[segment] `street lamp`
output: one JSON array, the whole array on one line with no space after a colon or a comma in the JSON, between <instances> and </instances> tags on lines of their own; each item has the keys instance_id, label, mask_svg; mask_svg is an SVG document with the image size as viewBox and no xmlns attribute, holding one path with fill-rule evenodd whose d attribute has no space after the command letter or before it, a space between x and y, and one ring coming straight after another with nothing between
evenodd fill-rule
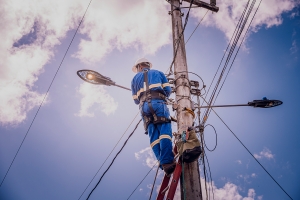
<instances>
[{"instance_id":1,"label":"street lamp","mask_svg":"<svg viewBox=\"0 0 300 200\"><path fill-rule=\"evenodd\" d=\"M131 91L131 89L127 88L117 84L108 77L104 76L97 72L96 71L84 69L85 70L81 70L77 71L77 75L83 80L89 83L98 85L102 85L111 86L111 85L115 86Z\"/></svg>"}]
</instances>

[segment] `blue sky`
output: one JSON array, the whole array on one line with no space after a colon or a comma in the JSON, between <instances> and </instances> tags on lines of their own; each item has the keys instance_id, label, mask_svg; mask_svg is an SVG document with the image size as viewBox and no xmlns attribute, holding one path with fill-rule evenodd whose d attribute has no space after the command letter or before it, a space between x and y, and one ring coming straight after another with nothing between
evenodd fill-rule
<instances>
[{"instance_id":1,"label":"blue sky","mask_svg":"<svg viewBox=\"0 0 300 200\"><path fill-rule=\"evenodd\" d=\"M82 69L92 69L112 78L118 84L129 87L133 74L130 68L139 57L145 56L152 61L154 68L165 72L172 61L171 25L168 13L169 5L162 1L151 2L131 0L125 3L93 1L84 22L71 47L51 88L46 102L40 110L0 190L0 199L78 199L101 165L138 112L138 108L132 101L131 93L116 87L93 86L86 84L76 75L76 71ZM299 117L300 107L297 103L300 93L300 55L299 51L300 33L299 2L288 0L263 1L254 21L251 31L237 57L221 92L215 104L239 104L266 97L283 101L283 105L270 109L263 109L247 107L225 108L216 108L215 110L246 146L293 199L299 199L300 159L299 135L300 131ZM3 179L9 166L31 123L41 101L65 53L88 1L67 1L61 5L56 1L49 3L42 1L35 5L30 1L9 3L4 1L0 12L3 13L3 29L0 33L5 42L1 44L0 85L0 179ZM211 113L207 123L211 124L216 128L218 137L216 151L207 152L215 189L215 199L290 199L263 170L215 115ZM228 1L218 2L221 11L213 14L209 12L186 46L189 71L199 74L208 86L213 78L233 30L235 22L247 1L232 2ZM150 152L148 137L143 134L143 128L141 124L93 194L90 199L126 199L150 169L149 165L153 164L153 156ZM147 199L156 171L152 171L129 199ZM85 199L112 159L139 120L138 116L81 199ZM185 40L192 32L206 10L197 8L191 13L185 34ZM213 129L209 127L205 129L205 143L211 148L216 144ZM156 186L160 184L163 173L160 173ZM189 76L193 80L197 80L197 76ZM176 131L175 123L172 131Z\"/></svg>"}]
</instances>

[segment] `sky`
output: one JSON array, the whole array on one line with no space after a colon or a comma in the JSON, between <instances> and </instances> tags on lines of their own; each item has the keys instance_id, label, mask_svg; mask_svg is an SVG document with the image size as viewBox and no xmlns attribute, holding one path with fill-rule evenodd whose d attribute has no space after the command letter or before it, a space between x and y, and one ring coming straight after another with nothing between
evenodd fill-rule
<instances>
[{"instance_id":1,"label":"sky","mask_svg":"<svg viewBox=\"0 0 300 200\"><path fill-rule=\"evenodd\" d=\"M93 0L60 68L59 67L89 2L88 0L44 1L16 0L12 1L0 0L0 11L1 17L0 72L0 180L2 181L32 122L58 68L58 72L46 98L33 123L0 189L0 200L59 199L86 199L88 195L134 128L140 118L138 107L134 104L130 92L117 87L93 85L83 82L75 73L82 69L91 69L111 78L118 84L129 88L134 74L131 69L137 59L144 56L152 62L153 68L166 72L173 58L171 19L168 13L170 6L166 1L127 0L123 1L112 0L108 1ZM300 171L299 142L300 124L299 118L300 106L297 102L300 97L300 16L298 0L263 0L217 100L215 105L242 104L265 97L284 101L281 106L266 109L247 107L217 108L215 110L248 149L293 199L300 199ZM217 133L217 147L213 152L206 151L213 181L214 199L218 200L225 199L247 200L290 199L259 165L213 112L206 123L213 125ZM247 1L222 0L216 2L220 9L218 13L208 12L199 26L186 45L188 69L201 77L208 88L212 80ZM156 162L149 146L149 139L140 125L92 195L90 199L127 199L136 188L130 199L148 199L155 174L155 167L139 186L137 186ZM185 33L186 41L207 11L202 8L192 8ZM205 143L211 150L216 144L214 130L208 126L204 129ZM84 191L119 139L119 143L85 192ZM163 174L160 170L153 195L156 196ZM199 80L196 76L190 75L191 80ZM173 132L176 132L176 124L172 124ZM254 11L260 2L256 1ZM179 199L177 192L175 199Z\"/></svg>"}]
</instances>

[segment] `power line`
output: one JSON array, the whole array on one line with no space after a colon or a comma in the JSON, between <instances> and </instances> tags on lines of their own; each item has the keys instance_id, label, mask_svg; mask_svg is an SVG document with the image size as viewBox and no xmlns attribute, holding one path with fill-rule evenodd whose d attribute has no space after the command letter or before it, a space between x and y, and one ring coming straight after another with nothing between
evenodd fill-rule
<instances>
[{"instance_id":1,"label":"power line","mask_svg":"<svg viewBox=\"0 0 300 200\"><path fill-rule=\"evenodd\" d=\"M101 177L95 186L89 194L87 198L87 200L88 200L93 192L97 187L101 181L104 176L110 168L114 162L117 157L121 152L127 143L130 138L133 134L142 120L141 118L140 120L137 124L132 132L126 140L123 145L119 151L113 159L111 163L106 170L102 175Z\"/></svg>"},{"instance_id":2,"label":"power line","mask_svg":"<svg viewBox=\"0 0 300 200\"><path fill-rule=\"evenodd\" d=\"M111 151L102 164L98 170L89 183L82 193L80 197L77 199L79 200L85 192L90 185L101 169L106 162L109 157L112 153L123 137L129 128L136 118L138 116L139 112L138 112L131 122L127 128L124 132L123 134L117 142Z\"/></svg>"},{"instance_id":3,"label":"power line","mask_svg":"<svg viewBox=\"0 0 300 200\"><path fill-rule=\"evenodd\" d=\"M252 10L256 0L253 0L251 4L249 9L248 9L249 1L248 2L246 6L244 11L246 10L246 9L248 10L246 15L245 20L244 17L245 12L244 12L243 13L240 22L238 31L236 33L233 43L231 47L228 55L223 68L220 75L218 80L216 84L209 100L209 107L207 108L203 117L203 119L202 123L204 124L206 121L209 115L211 110L210 106L212 105L214 98L220 83L223 76L233 53L241 35L244 29L246 23Z\"/></svg>"},{"instance_id":4,"label":"power line","mask_svg":"<svg viewBox=\"0 0 300 200\"><path fill-rule=\"evenodd\" d=\"M174 46L176 46L176 47L173 59L169 68L169 74L167 76L171 75L172 73L172 67L175 61L175 59L177 55L178 49L180 45L179 45L184 34L185 29L188 21L190 11L194 0L191 0L188 12L187 13L185 18L185 22L181 33L178 38ZM172 3L171 5L174 7L175 7ZM178 7L180 11L181 11L180 8L181 7ZM173 12L173 10L170 11Z\"/></svg>"},{"instance_id":5,"label":"power line","mask_svg":"<svg viewBox=\"0 0 300 200\"><path fill-rule=\"evenodd\" d=\"M154 182L153 182L150 194L149 200L151 200L152 195L155 184L158 173L159 167L158 165L156 172L155 179L154 177Z\"/></svg>"},{"instance_id":6,"label":"power line","mask_svg":"<svg viewBox=\"0 0 300 200\"><path fill-rule=\"evenodd\" d=\"M273 177L265 168L255 157L250 151L237 136L229 127L224 121L216 112L212 107L211 109L217 116L228 129L240 143L254 159L263 169L272 179L281 189L291 200L292 198L283 188ZM204 98L202 99L208 104Z\"/></svg>"},{"instance_id":7,"label":"power line","mask_svg":"<svg viewBox=\"0 0 300 200\"><path fill-rule=\"evenodd\" d=\"M231 44L231 42L236 36L239 26L240 28L240 24L241 24L248 6L250 0L248 0L248 1L245 7L237 24L230 40L224 53L217 70L210 84L209 89L208 89L206 94L205 97L206 98L214 81L219 70L222 64L223 60L224 59L227 52ZM205 116L204 114L203 116ZM203 106L203 103L202 104Z\"/></svg>"},{"instance_id":8,"label":"power line","mask_svg":"<svg viewBox=\"0 0 300 200\"><path fill-rule=\"evenodd\" d=\"M140 185L152 170L158 162L158 160L153 166L144 177L132 192L128 198L126 199L128 200Z\"/></svg>"},{"instance_id":9,"label":"power line","mask_svg":"<svg viewBox=\"0 0 300 200\"><path fill-rule=\"evenodd\" d=\"M208 164L208 167L210 176L211 188L213 196L213 200L214 198L214 191L212 183L212 177L209 163L208 159L206 154L204 154L205 157ZM210 194L210 193L209 192L209 194Z\"/></svg>"},{"instance_id":10,"label":"power line","mask_svg":"<svg viewBox=\"0 0 300 200\"><path fill-rule=\"evenodd\" d=\"M253 16L249 25L244 36L236 53L232 63L231 64L231 65L228 71L222 84L214 101L214 103L215 103L218 96L221 90L222 89L225 82L228 76L230 70L231 70L233 63L234 62L237 55L244 40L248 32L254 18L260 6L262 0L261 0L256 10L254 15Z\"/></svg>"},{"instance_id":11,"label":"power line","mask_svg":"<svg viewBox=\"0 0 300 200\"><path fill-rule=\"evenodd\" d=\"M0 185L0 187L1 187L3 183L15 160L29 132L36 118L38 113L46 98L52 85L65 58L72 43L79 29L80 25L81 25L89 7L92 1L93 0L90 0L90 1L81 20L79 24L67 49L59 66L51 82L43 99L32 121L21 143L10 165Z\"/></svg>"},{"instance_id":12,"label":"power line","mask_svg":"<svg viewBox=\"0 0 300 200\"><path fill-rule=\"evenodd\" d=\"M189 37L185 43L186 45L190 39L193 35L196 30L199 26L201 22L202 22L209 10L208 9L200 21L195 28L192 33Z\"/></svg>"}]
</instances>

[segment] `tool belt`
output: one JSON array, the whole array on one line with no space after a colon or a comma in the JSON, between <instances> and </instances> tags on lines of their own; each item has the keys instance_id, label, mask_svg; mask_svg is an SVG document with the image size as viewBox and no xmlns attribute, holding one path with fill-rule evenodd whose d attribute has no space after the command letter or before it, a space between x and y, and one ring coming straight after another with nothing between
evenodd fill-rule
<instances>
[{"instance_id":1,"label":"tool belt","mask_svg":"<svg viewBox=\"0 0 300 200\"><path fill-rule=\"evenodd\" d=\"M178 153L180 157L179 159L183 161L183 162L190 163L196 161L199 157L202 152L202 150L200 145L200 141L198 139L196 135L196 133L193 127L188 127L190 128L186 131L188 132L185 139L183 141L182 139L176 142L176 145Z\"/></svg>"},{"instance_id":2,"label":"tool belt","mask_svg":"<svg viewBox=\"0 0 300 200\"><path fill-rule=\"evenodd\" d=\"M148 71L145 71L144 74L144 82L146 86L146 90L140 98L140 103L139 105L141 113L143 118L144 124L145 134L148 134L148 126L150 123L154 123L155 124L171 122L170 118L157 116L152 106L151 100L154 99L160 99L166 101L166 96L163 94L157 91L151 91L149 90L148 77ZM146 116L146 115L143 111L143 105L145 101L147 101L151 114L151 116Z\"/></svg>"},{"instance_id":3,"label":"tool belt","mask_svg":"<svg viewBox=\"0 0 300 200\"><path fill-rule=\"evenodd\" d=\"M150 98L152 99L156 99L165 100L166 98L167 97L163 94L157 91L150 91ZM147 92L144 92L143 95L142 94L139 100L140 101L140 105L141 107L146 100L147 102L147 96L148 98Z\"/></svg>"}]
</instances>

